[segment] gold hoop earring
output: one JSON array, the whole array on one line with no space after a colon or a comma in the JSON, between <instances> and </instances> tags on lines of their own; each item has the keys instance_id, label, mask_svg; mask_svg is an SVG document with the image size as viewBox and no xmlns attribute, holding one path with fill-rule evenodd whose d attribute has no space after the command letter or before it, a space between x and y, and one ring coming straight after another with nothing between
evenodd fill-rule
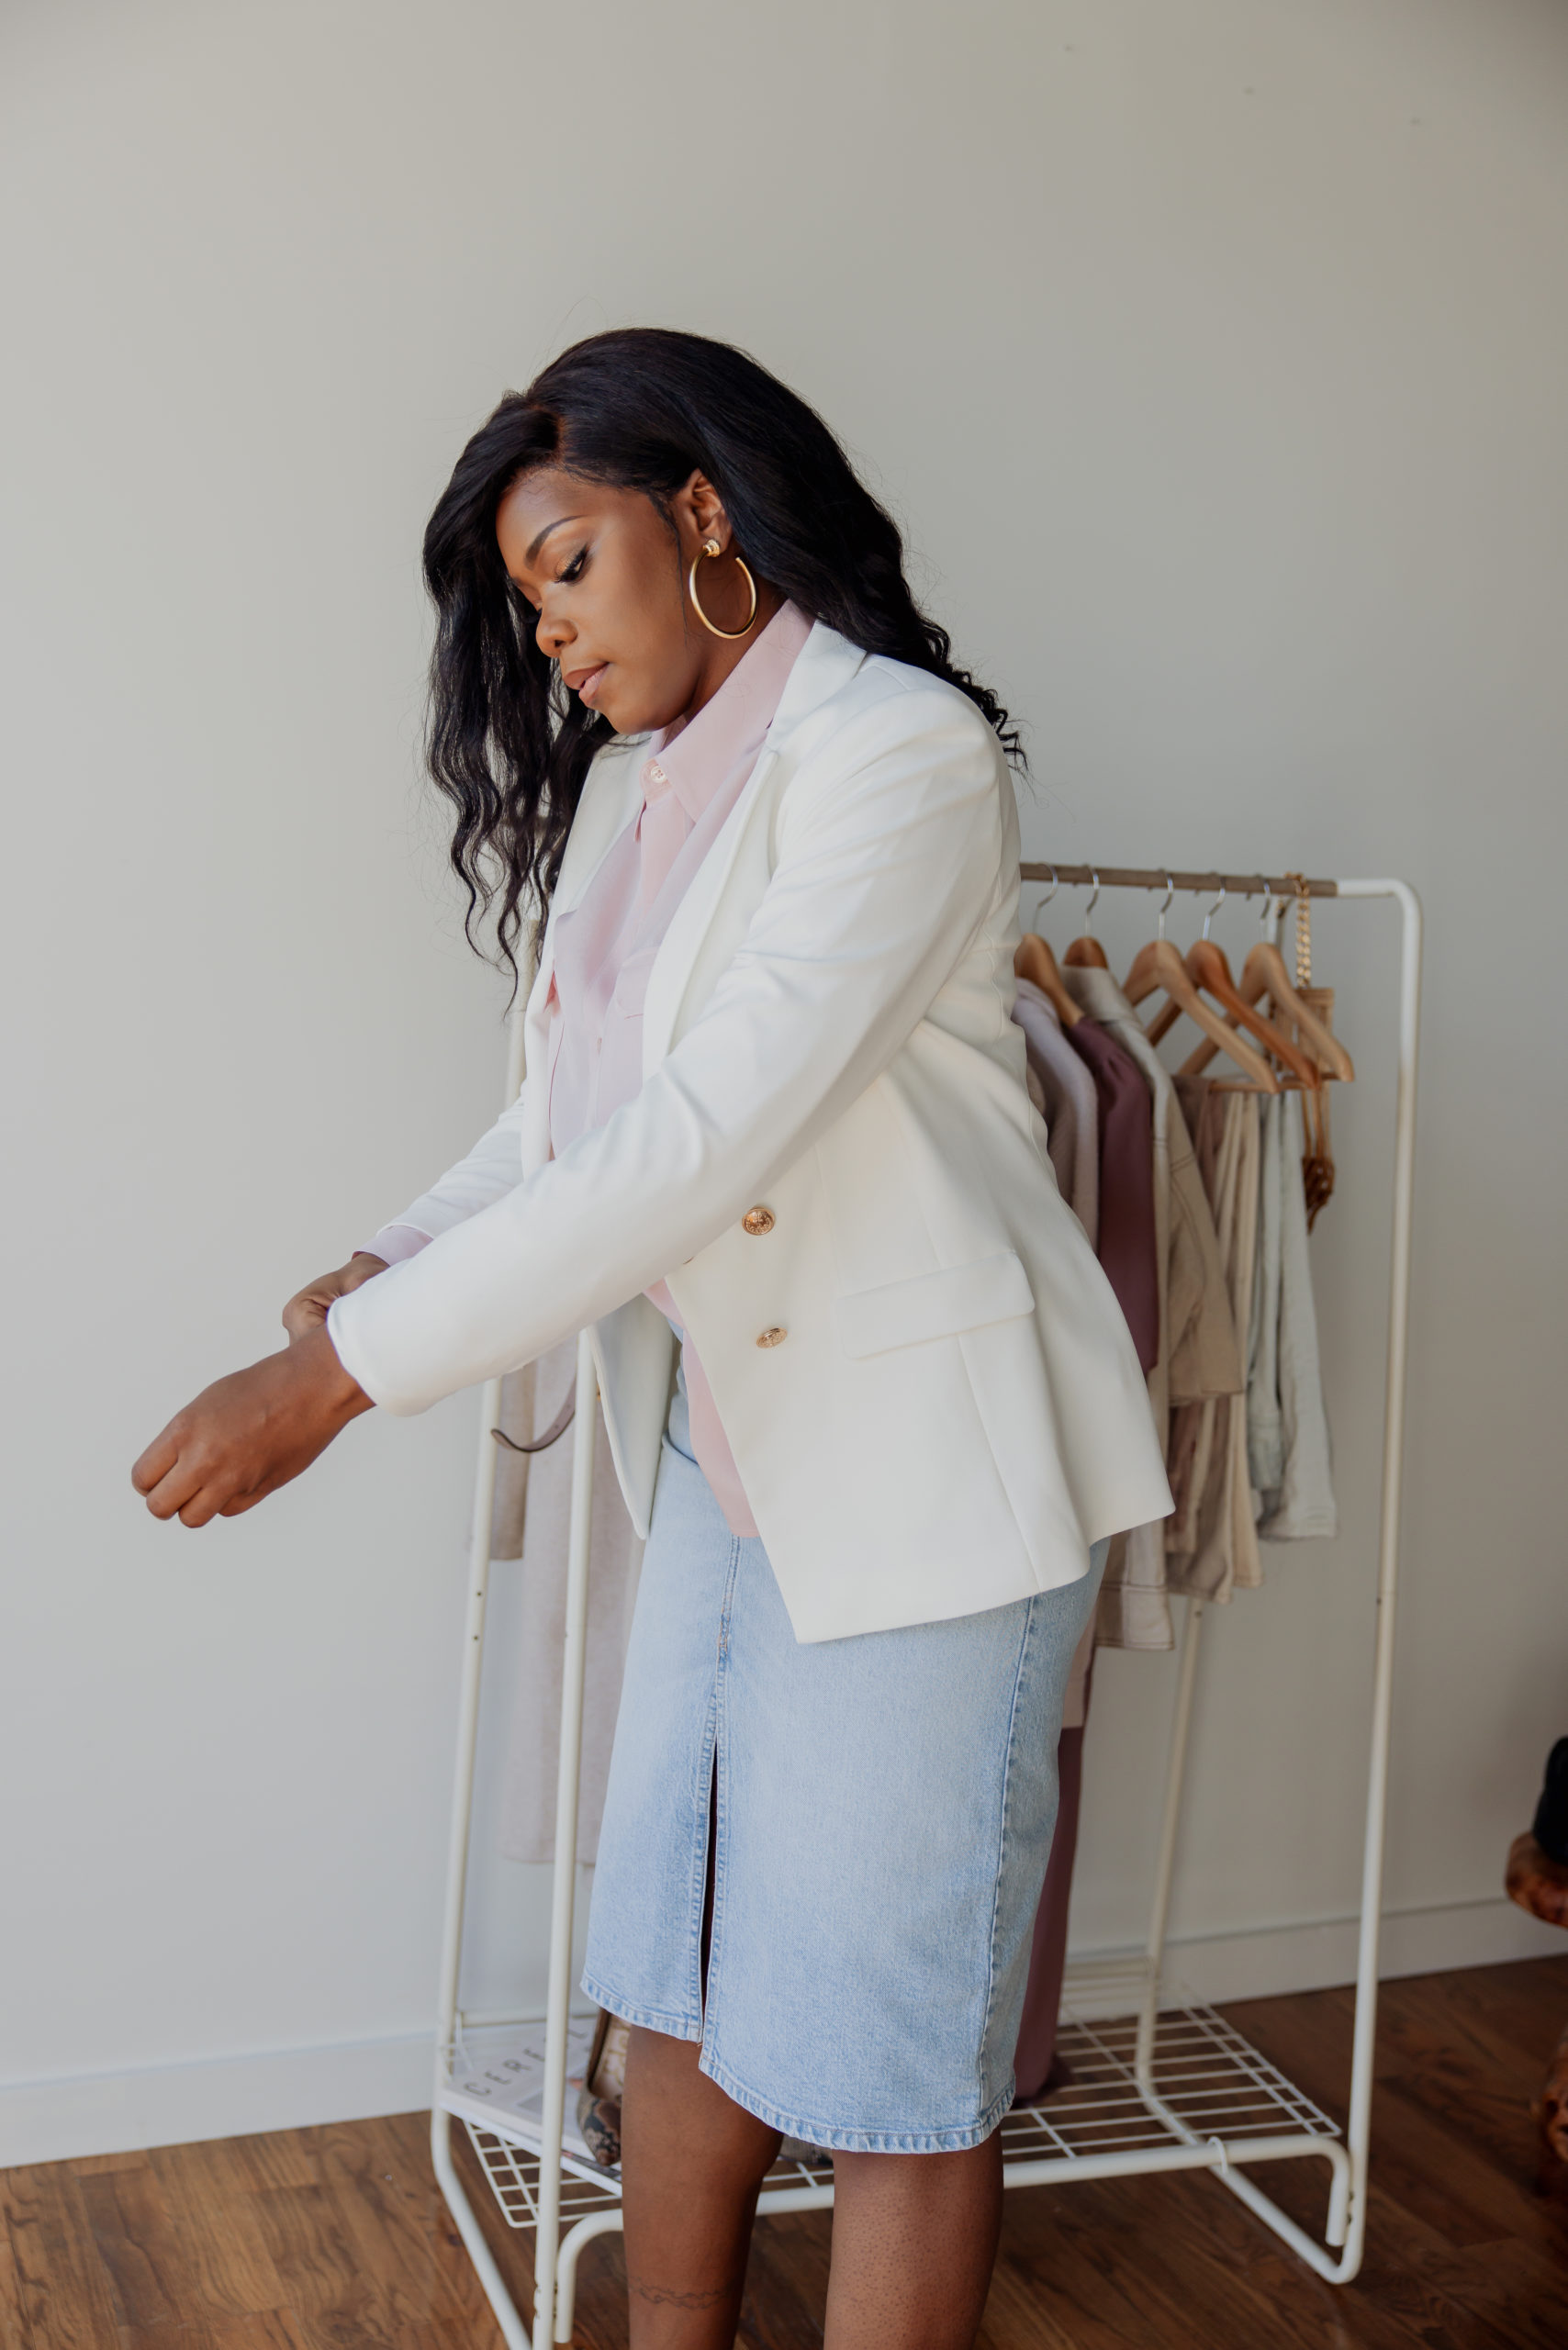
<instances>
[{"instance_id":1,"label":"gold hoop earring","mask_svg":"<svg viewBox=\"0 0 1568 2350\"><path fill-rule=\"evenodd\" d=\"M750 608L746 621L736 631L726 631L715 625L703 610L698 595L697 577L699 565L704 557L717 557L722 552L717 540L709 539L701 545L689 568L688 585L690 602L703 626L714 636L726 641L736 641L748 633L755 623L758 608L758 592L755 579L748 567L737 554L734 558L745 578L750 593Z\"/></svg>"}]
</instances>

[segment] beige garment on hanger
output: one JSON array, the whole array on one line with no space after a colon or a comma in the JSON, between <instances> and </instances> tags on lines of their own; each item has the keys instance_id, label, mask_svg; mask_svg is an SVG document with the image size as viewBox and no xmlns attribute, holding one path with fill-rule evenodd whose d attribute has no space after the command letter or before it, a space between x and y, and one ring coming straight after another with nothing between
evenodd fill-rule
<instances>
[{"instance_id":1,"label":"beige garment on hanger","mask_svg":"<svg viewBox=\"0 0 1568 2350\"><path fill-rule=\"evenodd\" d=\"M1159 1348L1147 1382L1157 1429L1167 1450L1173 1407L1240 1393L1244 1375L1213 1214L1172 1081L1115 979L1107 969L1068 966L1062 976L1075 1001L1131 1055L1150 1088L1153 1145L1153 1183ZM1094 1638L1099 1645L1145 1650L1171 1647L1164 1521L1155 1521L1113 1541L1098 1607Z\"/></svg>"},{"instance_id":2,"label":"beige garment on hanger","mask_svg":"<svg viewBox=\"0 0 1568 2350\"><path fill-rule=\"evenodd\" d=\"M549 1449L524 1459L503 1453L498 1511L505 1490L508 1514L497 1541L520 1534L521 1596L502 1812L501 1850L508 1859L548 1863L554 1854L574 1429L570 1427ZM597 1854L612 1740L644 1547L632 1528L615 1474L599 1406L593 1487L577 1859L591 1865ZM504 1383L502 1426L520 1441L544 1433L576 1380L576 1338L565 1342ZM526 1493L518 1528L520 1487ZM495 1547L496 1558L520 1555Z\"/></svg>"},{"instance_id":3,"label":"beige garment on hanger","mask_svg":"<svg viewBox=\"0 0 1568 2350\"><path fill-rule=\"evenodd\" d=\"M1248 1460L1246 1404L1238 1381L1238 1393L1181 1406L1173 1416L1169 1464L1176 1508L1166 1525L1168 1587L1186 1595L1224 1603L1238 1587L1256 1587L1261 1579ZM1177 1079L1179 1093L1192 1118L1198 1163L1213 1209L1234 1330L1249 1329L1257 1254L1260 1154L1259 1096L1250 1092L1220 1092L1205 1079Z\"/></svg>"}]
</instances>

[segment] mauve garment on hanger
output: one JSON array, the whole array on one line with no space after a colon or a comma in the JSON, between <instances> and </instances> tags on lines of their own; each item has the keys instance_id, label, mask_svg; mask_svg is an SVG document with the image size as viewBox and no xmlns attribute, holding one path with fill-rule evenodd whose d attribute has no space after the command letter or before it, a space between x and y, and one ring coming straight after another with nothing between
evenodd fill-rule
<instances>
[{"instance_id":1,"label":"mauve garment on hanger","mask_svg":"<svg viewBox=\"0 0 1568 2350\"><path fill-rule=\"evenodd\" d=\"M1147 1379L1159 1353L1160 1249L1156 1219L1152 1115L1148 1086L1133 1057L1092 1019L1083 1018L1070 1031L1056 1030L1092 1080L1097 1115L1098 1256L1123 1308ZM1015 2064L1020 2101L1041 2093L1051 2069L1066 1953L1067 1927L1081 1780L1081 1749L1095 1630L1092 1620L1075 1655L1058 1740L1058 1805L1051 1853L1036 1918ZM1161 1593L1151 1595L1163 1616L1163 1636L1148 1644L1170 1647L1169 1617ZM1024 1025L1038 1017L1035 1002L1025 998ZM1051 1013L1047 1000L1027 982L1018 982ZM1125 1560L1126 1537L1117 1537L1111 1554Z\"/></svg>"},{"instance_id":2,"label":"mauve garment on hanger","mask_svg":"<svg viewBox=\"0 0 1568 2350\"><path fill-rule=\"evenodd\" d=\"M1095 1250L1125 1315L1145 1376L1158 1359L1159 1334L1152 1168L1152 1125L1148 1090L1139 1069L1123 1046L1101 1024L1086 1016L1067 1032L1069 1043L1086 1063L1094 1080L1099 1112L1099 1231Z\"/></svg>"},{"instance_id":3,"label":"mauve garment on hanger","mask_svg":"<svg viewBox=\"0 0 1568 2350\"><path fill-rule=\"evenodd\" d=\"M1032 2102L1047 2088L1053 2065L1066 1956L1068 1920L1081 1802L1084 1728L1062 1728L1058 1748L1058 1807L1049 1861L1034 1927L1026 1992L1015 2057L1015 2105Z\"/></svg>"},{"instance_id":4,"label":"mauve garment on hanger","mask_svg":"<svg viewBox=\"0 0 1568 2350\"><path fill-rule=\"evenodd\" d=\"M1148 1379L1150 1404L1161 1447L1169 1449L1170 1412L1179 1404L1240 1391L1243 1373L1213 1217L1172 1082L1121 988L1108 969L1068 966L1062 977L1076 1002L1121 1044L1137 1063L1149 1089L1152 1122L1152 1172L1160 1348ZM1097 1606L1097 1643L1145 1651L1169 1650L1174 1642L1166 1587L1164 1521L1154 1521L1114 1539Z\"/></svg>"}]
</instances>

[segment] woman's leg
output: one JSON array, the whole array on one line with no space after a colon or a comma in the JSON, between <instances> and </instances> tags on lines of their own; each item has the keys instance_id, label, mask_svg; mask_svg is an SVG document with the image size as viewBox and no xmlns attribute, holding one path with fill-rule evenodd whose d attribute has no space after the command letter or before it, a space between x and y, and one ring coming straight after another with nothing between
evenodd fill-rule
<instances>
[{"instance_id":1,"label":"woman's leg","mask_svg":"<svg viewBox=\"0 0 1568 2350\"><path fill-rule=\"evenodd\" d=\"M760 2184L779 2150L780 2135L734 2101L699 2069L700 2043L634 2027L630 2034L622 2112L622 2191L632 2350L729 2350L738 2322L749 2243Z\"/></svg>"},{"instance_id":2,"label":"woman's leg","mask_svg":"<svg viewBox=\"0 0 1568 2350\"><path fill-rule=\"evenodd\" d=\"M1000 2234L1002 2182L1001 2134L998 2130L978 2146L957 2154L894 2154L835 2152L835 2197L824 2350L970 2350L980 2324Z\"/></svg>"}]
</instances>

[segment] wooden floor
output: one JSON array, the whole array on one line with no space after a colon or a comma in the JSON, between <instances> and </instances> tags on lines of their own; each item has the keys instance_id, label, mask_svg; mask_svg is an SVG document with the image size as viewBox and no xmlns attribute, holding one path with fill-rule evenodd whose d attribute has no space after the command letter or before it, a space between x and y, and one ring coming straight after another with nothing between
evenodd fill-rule
<instances>
[{"instance_id":1,"label":"wooden floor","mask_svg":"<svg viewBox=\"0 0 1568 2350\"><path fill-rule=\"evenodd\" d=\"M1530 2105L1568 2009L1568 1958L1409 1980L1386 1986L1382 2008L1368 2255L1360 2280L1342 2289L1320 2283L1213 2179L1193 2175L1013 2192L982 2342L991 2350L1563 2350L1568 2344L1568 2180L1540 2178ZM501 2340L432 2182L422 2114L0 2172L0 2345L16 2350L498 2350ZM803 2350L820 2343L831 2217L823 2211L759 2222L740 2341L772 2350ZM1350 1995L1335 1991L1230 2008L1236 2024L1330 2112L1342 2114L1351 2027ZM619 2238L612 2236L585 2256L577 2341L603 2350L627 2340ZM1271 2165L1273 2191L1305 2223L1320 2223L1324 2173L1317 2165ZM490 2231L526 2310L528 2244L497 2223ZM465 2170L489 2220L494 2208L464 2144Z\"/></svg>"}]
</instances>

